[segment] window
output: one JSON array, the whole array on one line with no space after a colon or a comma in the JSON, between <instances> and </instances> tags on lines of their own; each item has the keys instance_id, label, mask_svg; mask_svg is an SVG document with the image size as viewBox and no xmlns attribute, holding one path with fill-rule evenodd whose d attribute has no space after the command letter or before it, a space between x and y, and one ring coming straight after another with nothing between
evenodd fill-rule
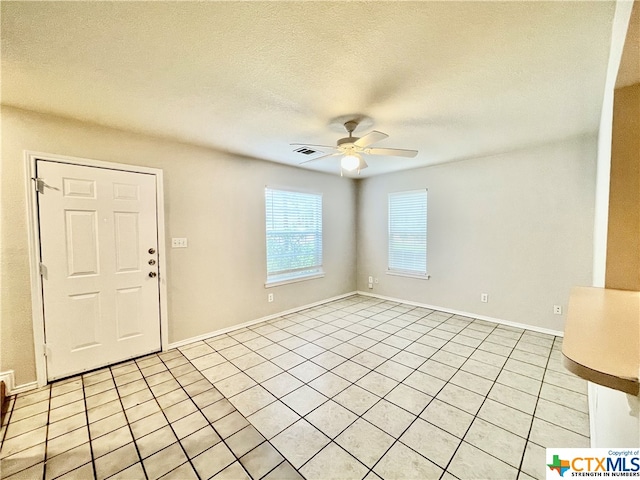
<instances>
[{"instance_id":1,"label":"window","mask_svg":"<svg viewBox=\"0 0 640 480\"><path fill-rule=\"evenodd\" d=\"M323 275L322 266L322 195L318 194L274 189L267 187L265 191L267 259L267 284L271 284L319 276Z\"/></svg>"},{"instance_id":2,"label":"window","mask_svg":"<svg viewBox=\"0 0 640 480\"><path fill-rule=\"evenodd\" d=\"M389 194L388 226L389 260L389 273L393 273L427 277L427 190L419 190L393 193Z\"/></svg>"}]
</instances>

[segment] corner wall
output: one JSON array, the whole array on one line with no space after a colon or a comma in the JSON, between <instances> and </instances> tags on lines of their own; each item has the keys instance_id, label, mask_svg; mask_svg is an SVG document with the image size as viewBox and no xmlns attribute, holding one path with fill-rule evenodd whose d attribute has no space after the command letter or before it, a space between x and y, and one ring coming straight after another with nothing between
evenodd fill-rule
<instances>
[{"instance_id":1,"label":"corner wall","mask_svg":"<svg viewBox=\"0 0 640 480\"><path fill-rule=\"evenodd\" d=\"M592 285L593 226L595 195L596 136L584 136L504 154L429 167L360 180L358 200L358 290L372 293L558 331L563 329L570 288L575 285ZM389 192L428 188L428 269L431 279L425 280L387 275L387 197ZM367 275L372 275L380 280L371 291L367 286ZM563 306L563 316L553 315L553 305ZM480 303L480 293L489 293L489 303Z\"/></svg>"},{"instance_id":2,"label":"corner wall","mask_svg":"<svg viewBox=\"0 0 640 480\"><path fill-rule=\"evenodd\" d=\"M2 106L2 129L0 255L1 278L0 371L15 370L16 386L35 381L35 368L29 271L24 150L160 168L164 170L165 203L167 246L171 245L170 237L188 237L189 248L168 250L168 266L169 342L176 342L350 292L355 290L355 185L351 179L236 156L198 147ZM266 185L296 188L324 193L323 202L324 243L323 254L326 274L324 278L270 288L268 293L274 293L275 301L267 304L266 275L266 248L264 218L264 189Z\"/></svg>"},{"instance_id":3,"label":"corner wall","mask_svg":"<svg viewBox=\"0 0 640 480\"><path fill-rule=\"evenodd\" d=\"M640 291L640 285L640 83L622 88L616 88L614 94L610 179L610 186L605 284L606 288Z\"/></svg>"},{"instance_id":4,"label":"corner wall","mask_svg":"<svg viewBox=\"0 0 640 480\"><path fill-rule=\"evenodd\" d=\"M624 69L633 69L638 57L633 54L636 45L633 41L627 45L626 39L630 25L634 23L633 14L638 15L637 2L625 0L617 0L612 32L610 51L598 139L597 183L594 228L594 266L593 287L609 287L612 279L609 262L617 263L615 247L608 245L608 239L612 238L616 242L625 237L609 231L611 209L618 210L624 203L624 192L610 191L620 187L628 191L630 185L625 185L623 177L612 171L614 139L613 124L614 114L621 120L629 120L637 122L637 119L628 119L626 109L635 107L633 104L624 106L624 115L614 113L614 92L619 72ZM589 407L591 448L601 448L617 446L638 446L640 439L640 395L634 399L622 392L589 382ZM615 135L618 149L629 152L630 148L622 142L628 140L627 133L618 131ZM623 58L633 61L629 66L621 62ZM631 48L630 54L624 58L623 53L627 48ZM623 246L622 255L627 256L630 252ZM619 98L615 100L616 108L621 107ZM626 278L615 273L614 279ZM610 197L615 199L614 205L610 205ZM620 224L617 218L613 225ZM635 143L637 149L637 140L630 139Z\"/></svg>"}]
</instances>

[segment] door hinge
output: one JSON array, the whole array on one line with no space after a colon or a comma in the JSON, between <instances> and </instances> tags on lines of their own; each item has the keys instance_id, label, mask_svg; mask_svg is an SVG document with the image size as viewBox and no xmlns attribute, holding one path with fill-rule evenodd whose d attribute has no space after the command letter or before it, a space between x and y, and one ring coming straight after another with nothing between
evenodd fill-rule
<instances>
[{"instance_id":1,"label":"door hinge","mask_svg":"<svg viewBox=\"0 0 640 480\"><path fill-rule=\"evenodd\" d=\"M47 274L47 267L41 261L39 264L39 274L45 278L46 280Z\"/></svg>"},{"instance_id":2,"label":"door hinge","mask_svg":"<svg viewBox=\"0 0 640 480\"><path fill-rule=\"evenodd\" d=\"M46 188L58 191L60 191L61 190L57 187L56 187L46 184L46 182L42 179L35 177L30 178L35 182L35 188L38 193L43 194L45 189Z\"/></svg>"},{"instance_id":3,"label":"door hinge","mask_svg":"<svg viewBox=\"0 0 640 480\"><path fill-rule=\"evenodd\" d=\"M43 179L37 178L32 178L33 181L34 179L35 185L35 189L38 193L43 194L44 194L44 190L46 185Z\"/></svg>"}]
</instances>

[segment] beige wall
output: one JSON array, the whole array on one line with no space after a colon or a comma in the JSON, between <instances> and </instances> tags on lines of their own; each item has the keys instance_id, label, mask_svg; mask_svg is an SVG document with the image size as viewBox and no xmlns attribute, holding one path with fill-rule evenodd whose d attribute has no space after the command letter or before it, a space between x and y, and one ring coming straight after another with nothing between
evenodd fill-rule
<instances>
[{"instance_id":1,"label":"beige wall","mask_svg":"<svg viewBox=\"0 0 640 480\"><path fill-rule=\"evenodd\" d=\"M188 237L188 249L168 249L169 342L175 342L355 290L355 214L356 188L352 180L266 162L242 158L206 149L14 109L2 107L1 247L1 298L0 349L2 353L0 371L15 370L17 386L35 380L35 371L28 258L24 150L42 152L160 168L164 171L167 246L171 237ZM266 267L265 262L264 185L300 188L324 193L323 205L325 278L265 289ZM267 304L267 292L275 294L275 301Z\"/></svg>"},{"instance_id":2,"label":"beige wall","mask_svg":"<svg viewBox=\"0 0 640 480\"><path fill-rule=\"evenodd\" d=\"M589 136L490 157L457 162L365 179L360 182L358 201L358 289L383 295L555 330L563 330L564 316L553 315L553 304L562 305L566 309L570 288L575 285L591 285L595 191L596 137ZM424 280L387 275L387 194L391 192L428 187L428 269L432 279ZM372 291L367 288L367 275L377 276L379 280ZM480 303L480 293L489 293L489 303Z\"/></svg>"},{"instance_id":3,"label":"beige wall","mask_svg":"<svg viewBox=\"0 0 640 480\"><path fill-rule=\"evenodd\" d=\"M611 158L609 212L605 285L608 288L632 290L640 290L640 113L640 84L615 89L613 116Z\"/></svg>"},{"instance_id":4,"label":"beige wall","mask_svg":"<svg viewBox=\"0 0 640 480\"><path fill-rule=\"evenodd\" d=\"M2 113L1 214L1 281L0 371L14 369L18 386L35 379L26 224L24 150L36 151L154 167L164 169L167 242L172 237L188 237L189 248L168 250L168 280L170 323L169 341L176 342L357 289L367 291L367 274L379 277L373 293L556 330L563 329L563 316L552 315L553 304L566 305L570 287L577 284L589 285L591 280L596 141L594 137L583 137L506 154L353 181L348 179L229 155L202 148L4 107ZM264 290L265 254L263 189L265 185L296 187L324 192L324 236L325 278ZM387 193L425 187L429 189L429 271L433 278L427 281L386 275ZM489 304L479 303L482 292L489 293ZM273 291L276 302L268 304L265 296Z\"/></svg>"}]
</instances>

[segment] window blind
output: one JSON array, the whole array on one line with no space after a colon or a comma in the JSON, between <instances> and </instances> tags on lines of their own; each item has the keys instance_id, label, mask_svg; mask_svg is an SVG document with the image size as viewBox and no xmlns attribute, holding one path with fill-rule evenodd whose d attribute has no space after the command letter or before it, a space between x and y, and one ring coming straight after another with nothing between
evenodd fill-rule
<instances>
[{"instance_id":1,"label":"window blind","mask_svg":"<svg viewBox=\"0 0 640 480\"><path fill-rule=\"evenodd\" d=\"M390 193L388 201L388 267L391 272L419 275L427 275L427 190L420 190Z\"/></svg>"},{"instance_id":2,"label":"window blind","mask_svg":"<svg viewBox=\"0 0 640 480\"><path fill-rule=\"evenodd\" d=\"M322 194L317 194L275 189L267 187L265 191L266 222L267 264L267 283L271 283L301 278L322 273Z\"/></svg>"}]
</instances>

